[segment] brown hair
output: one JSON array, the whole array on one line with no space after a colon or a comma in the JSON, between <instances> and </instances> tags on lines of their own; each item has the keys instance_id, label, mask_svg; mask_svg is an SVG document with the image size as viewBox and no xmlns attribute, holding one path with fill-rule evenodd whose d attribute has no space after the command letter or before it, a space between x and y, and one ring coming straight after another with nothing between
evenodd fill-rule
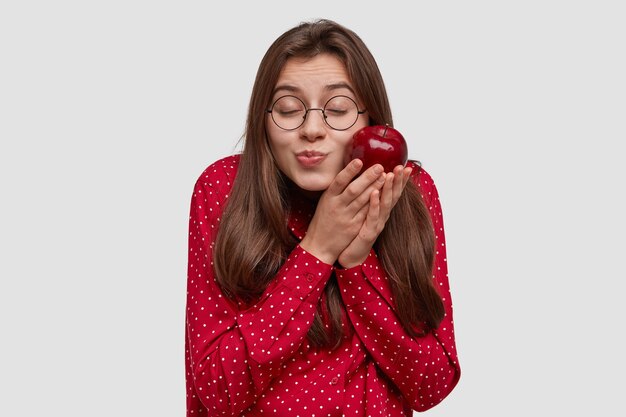
<instances>
[{"instance_id":1,"label":"brown hair","mask_svg":"<svg viewBox=\"0 0 626 417\"><path fill-rule=\"evenodd\" d=\"M288 181L279 170L271 153L265 130L266 114L279 75L287 60L292 57L311 57L323 53L331 53L342 61L361 101L368 110L371 125L386 124L393 126L391 112L383 80L375 60L362 40L352 31L332 21L320 20L308 23L302 23L286 32L274 41L260 63L250 101L245 133L245 141L236 178L223 214L216 242L214 263L218 283L225 291L249 302L260 296L298 242L289 232L287 226L287 214L289 210ZM443 303L432 281L434 257L434 231L428 211L417 188L410 181L375 244L375 249L392 284L393 297L401 323L410 334L415 335L437 327L444 315ZM318 310L308 336L312 343L319 346L338 346L342 338L341 317L342 302L334 275L326 286L327 306L331 320L330 330L326 330Z\"/></svg>"}]
</instances>

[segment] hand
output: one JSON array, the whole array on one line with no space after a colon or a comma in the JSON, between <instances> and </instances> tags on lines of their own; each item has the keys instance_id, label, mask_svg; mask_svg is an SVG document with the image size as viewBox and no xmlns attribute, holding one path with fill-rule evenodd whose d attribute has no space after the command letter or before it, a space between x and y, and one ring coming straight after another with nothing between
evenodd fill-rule
<instances>
[{"instance_id":1,"label":"hand","mask_svg":"<svg viewBox=\"0 0 626 417\"><path fill-rule=\"evenodd\" d=\"M352 180L360 171L363 165L362 160L356 159L350 162L335 178L328 188L321 196L305 237L300 243L301 247L321 260L332 265L337 259L339 255L355 238L361 229L367 216L370 199L373 192L381 189L385 183L385 176L381 165L377 164L367 169L357 178Z\"/></svg>"},{"instance_id":2,"label":"hand","mask_svg":"<svg viewBox=\"0 0 626 417\"><path fill-rule=\"evenodd\" d=\"M394 168L393 172L385 174L385 180L384 185L381 191L376 190L371 193L366 217L356 237L339 255L338 260L342 267L349 268L363 263L369 254L374 243L381 232L390 216L392 209L400 198L404 189L410 178L412 168L399 165Z\"/></svg>"}]
</instances>

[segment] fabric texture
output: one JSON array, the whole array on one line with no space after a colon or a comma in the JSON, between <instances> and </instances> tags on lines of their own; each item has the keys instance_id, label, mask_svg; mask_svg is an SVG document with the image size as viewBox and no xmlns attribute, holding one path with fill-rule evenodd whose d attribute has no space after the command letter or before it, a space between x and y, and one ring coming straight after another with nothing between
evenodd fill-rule
<instances>
[{"instance_id":1,"label":"fabric texture","mask_svg":"<svg viewBox=\"0 0 626 417\"><path fill-rule=\"evenodd\" d=\"M425 170L414 165L412 177L429 209L436 237L436 255L433 276L444 301L446 316L438 328L422 337L412 337L403 329L396 315L390 283L373 249L363 264L349 269L343 269L324 263L297 245L255 305L249 306L226 297L215 280L212 256L220 220L237 172L239 156L233 155L211 164L200 176L195 184L190 206L185 355L187 402L187 416L412 416L412 410L423 411L441 402L457 384L460 374L455 343L452 308L448 278L443 218L437 190L431 177ZM316 311L325 294L324 287L334 273L337 279L345 309L345 336L340 347L334 350L313 347L306 337ZM311 206L294 200L288 223L290 230L299 241L303 238L313 213Z\"/></svg>"}]
</instances>

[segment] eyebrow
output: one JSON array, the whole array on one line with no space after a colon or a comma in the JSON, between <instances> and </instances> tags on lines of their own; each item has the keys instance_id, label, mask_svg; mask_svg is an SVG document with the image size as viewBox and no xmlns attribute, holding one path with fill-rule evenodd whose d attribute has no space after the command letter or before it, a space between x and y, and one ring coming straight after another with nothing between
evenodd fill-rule
<instances>
[{"instance_id":1,"label":"eyebrow","mask_svg":"<svg viewBox=\"0 0 626 417\"><path fill-rule=\"evenodd\" d=\"M351 92L356 96L354 89L348 84L344 82L339 82L337 83L327 84L324 88L325 91L331 91L339 89L347 89ZM272 94L275 95L278 91L283 91L296 93L297 92L301 92L301 88L288 84L281 85L277 85Z\"/></svg>"}]
</instances>

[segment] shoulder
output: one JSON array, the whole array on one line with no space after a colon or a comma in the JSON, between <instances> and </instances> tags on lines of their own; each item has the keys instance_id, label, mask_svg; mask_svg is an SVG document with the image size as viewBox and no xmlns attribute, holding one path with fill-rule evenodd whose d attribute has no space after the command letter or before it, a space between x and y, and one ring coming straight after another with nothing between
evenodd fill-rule
<instances>
[{"instance_id":1,"label":"shoulder","mask_svg":"<svg viewBox=\"0 0 626 417\"><path fill-rule=\"evenodd\" d=\"M221 194L226 195L229 193L237 173L240 159L240 155L236 154L222 158L212 163L204 169L197 179L196 183L196 187L210 188Z\"/></svg>"},{"instance_id":2,"label":"shoulder","mask_svg":"<svg viewBox=\"0 0 626 417\"><path fill-rule=\"evenodd\" d=\"M409 160L406 166L412 167L411 179L421 194L424 201L430 203L434 198L438 198L438 194L434 179L427 170L426 171L419 161Z\"/></svg>"}]
</instances>

